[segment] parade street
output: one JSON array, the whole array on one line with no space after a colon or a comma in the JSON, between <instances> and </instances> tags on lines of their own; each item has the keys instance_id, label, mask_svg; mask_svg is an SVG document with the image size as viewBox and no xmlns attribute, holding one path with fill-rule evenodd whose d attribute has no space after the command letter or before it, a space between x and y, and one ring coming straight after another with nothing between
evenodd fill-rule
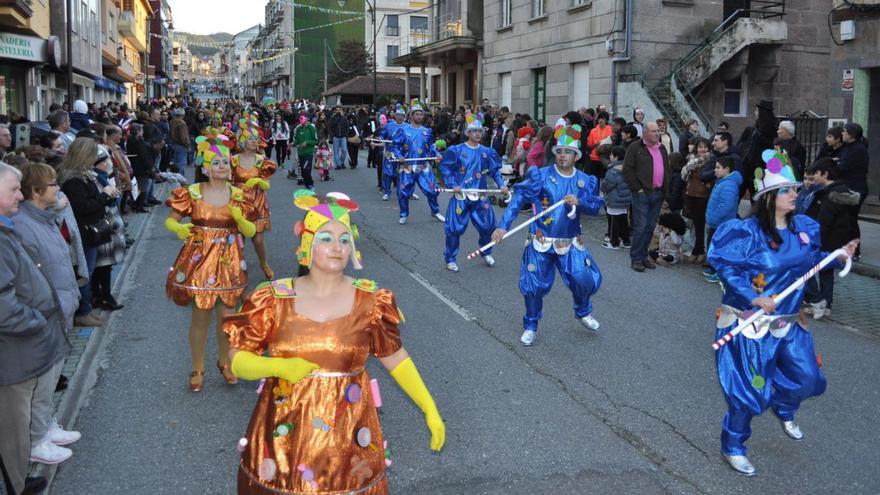
<instances>
[{"instance_id":1,"label":"parade street","mask_svg":"<svg viewBox=\"0 0 880 495\"><path fill-rule=\"evenodd\" d=\"M747 479L732 471L719 457L719 430L727 406L718 385L712 343L721 294L719 285L705 282L697 267L662 267L642 273L631 271L627 250L610 251L600 247L604 216L584 220L588 244L603 274L602 286L593 299L594 315L602 324L598 333L584 329L573 316L571 296L558 277L546 301L535 346L521 346L523 302L518 285L524 235L514 236L495 250L496 267L465 258L478 245L473 226L463 235L459 274L445 270L443 224L430 217L425 199L411 202L409 224L399 225L396 198L383 203L363 153L358 169L335 171L336 181L316 183L317 192L344 191L361 205L353 217L359 228L365 270L350 275L371 279L393 291L406 318L401 336L431 391L446 424L446 445L440 453L431 453L424 417L374 359L367 368L380 384L384 401L380 416L393 463L388 470L392 494L771 493L880 493L878 438L880 395L880 340L863 329L850 330L826 320L809 324L829 382L826 394L805 402L797 418L806 438L801 443L788 438L771 412L754 419L749 455L761 474ZM164 279L182 243L162 226L169 208L157 205L150 214L132 217L145 222L116 296L126 309L114 313L105 327L91 336L101 342L80 364L77 376L94 376L85 387L72 387L64 401L78 405L65 425L83 433L72 458L58 468L49 491L55 494L234 494L239 460L236 444L244 434L257 397L255 381L228 386L215 368L216 354L213 331L209 340L204 391L194 395L187 388L191 367L187 331L191 311L166 300ZM269 191L274 229L266 236L269 261L279 279L295 274L293 223L304 214L290 203L297 184L279 170ZM250 240L246 247L251 289L264 280ZM444 213L450 195L442 193L439 202Z\"/></svg>"}]
</instances>

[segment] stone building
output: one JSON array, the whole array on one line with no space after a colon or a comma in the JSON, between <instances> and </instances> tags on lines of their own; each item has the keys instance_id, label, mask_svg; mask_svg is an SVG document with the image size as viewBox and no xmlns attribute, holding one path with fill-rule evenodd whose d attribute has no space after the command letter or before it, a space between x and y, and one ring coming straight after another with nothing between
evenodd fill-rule
<instances>
[{"instance_id":1,"label":"stone building","mask_svg":"<svg viewBox=\"0 0 880 495\"><path fill-rule=\"evenodd\" d=\"M617 115L631 120L634 107L644 108L648 120L666 115L675 131L691 118L697 120L705 133L722 121L728 122L735 134L752 123L755 104L761 100L773 100L777 116L807 111L824 116L828 111L827 91L830 44L828 30L823 28L832 0L775 1L731 0L708 2L692 0L617 0L604 2L585 0L490 0L484 5L482 95L492 101L550 122L568 110L605 104Z\"/></svg>"},{"instance_id":2,"label":"stone building","mask_svg":"<svg viewBox=\"0 0 880 495\"><path fill-rule=\"evenodd\" d=\"M871 160L868 177L870 193L867 202L876 216L880 211L880 202L877 197L880 192L880 0L853 0L846 2L835 0L832 18L834 39L832 45L829 81L828 116L832 123L839 124L854 122L862 125L869 142L869 156Z\"/></svg>"}]
</instances>

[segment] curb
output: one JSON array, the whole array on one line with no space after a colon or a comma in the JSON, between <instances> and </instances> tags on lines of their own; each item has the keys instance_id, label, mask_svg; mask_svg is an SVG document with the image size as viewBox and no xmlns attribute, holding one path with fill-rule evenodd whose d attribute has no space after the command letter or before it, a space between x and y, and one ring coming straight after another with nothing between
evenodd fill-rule
<instances>
[{"instance_id":1,"label":"curb","mask_svg":"<svg viewBox=\"0 0 880 495\"><path fill-rule=\"evenodd\" d=\"M856 262L852 264L851 271L856 274L877 279L880 279L880 266L865 263L861 262Z\"/></svg>"},{"instance_id":2,"label":"curb","mask_svg":"<svg viewBox=\"0 0 880 495\"><path fill-rule=\"evenodd\" d=\"M111 312L101 327L95 327L84 349L74 373L70 378L68 388L59 402L55 413L58 423L74 428L79 413L97 382L101 359L107 346L112 339L110 330L115 324L115 320L119 317L117 312ZM145 233L153 224L152 219L157 210L153 209L145 217L134 237L136 241L127 251L125 260L118 273L112 289L117 294L124 294L129 282L129 275L137 264L139 249ZM60 464L52 465L34 463L35 467L27 475L45 477L47 481L46 493L50 493L51 487ZM156 195L164 197L167 192L167 186L163 189L157 189Z\"/></svg>"}]
</instances>

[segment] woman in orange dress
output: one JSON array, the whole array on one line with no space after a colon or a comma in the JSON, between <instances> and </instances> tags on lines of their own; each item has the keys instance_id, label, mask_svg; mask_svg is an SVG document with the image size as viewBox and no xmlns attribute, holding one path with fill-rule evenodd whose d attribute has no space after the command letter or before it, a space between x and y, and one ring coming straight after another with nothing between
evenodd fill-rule
<instances>
[{"instance_id":1,"label":"woman in orange dress","mask_svg":"<svg viewBox=\"0 0 880 495\"><path fill-rule=\"evenodd\" d=\"M165 227L185 242L169 272L166 283L166 293L177 305L186 306L192 304L192 315L189 333L193 370L190 376L190 390L196 393L203 388L205 351L212 310L217 312L218 368L228 383L233 384L238 381L229 368L228 341L222 331L222 320L238 303L247 285L247 278L243 236L252 237L257 227L247 218L253 214L243 192L227 182L230 176L229 149L216 141L200 137L196 139L198 154L197 163L201 163L203 172L209 181L175 189L166 203L172 210L165 222ZM179 223L185 217L189 217L192 223Z\"/></svg>"},{"instance_id":2,"label":"woman in orange dress","mask_svg":"<svg viewBox=\"0 0 880 495\"><path fill-rule=\"evenodd\" d=\"M269 179L277 169L277 164L273 161L258 153L260 145L260 137L258 128L246 126L240 131L239 140L239 147L244 151L232 157L232 181L235 186L243 189L246 199L253 205L256 231L252 241L262 269L267 279L274 279L274 274L266 259L266 251L263 232L271 230L270 212L268 198L266 192L270 187Z\"/></svg>"},{"instance_id":3,"label":"woman in orange dress","mask_svg":"<svg viewBox=\"0 0 880 495\"><path fill-rule=\"evenodd\" d=\"M375 355L410 398L423 410L431 436L430 448L439 452L445 441L445 427L434 402L406 350L402 347L398 327L403 320L392 292L368 280L348 278L343 272L350 260L356 269L361 265L354 243L357 233L348 216L358 205L337 192L322 198L302 189L294 200L296 205L309 210L303 222L298 222L295 229L302 237L296 258L309 271L303 276L266 282L246 299L241 311L227 318L224 327L230 339L233 372L242 379L265 379L245 437L239 441L238 493L252 495L287 493L331 494L388 494L386 449L376 409L381 403L377 387L364 368L369 354Z\"/></svg>"}]
</instances>

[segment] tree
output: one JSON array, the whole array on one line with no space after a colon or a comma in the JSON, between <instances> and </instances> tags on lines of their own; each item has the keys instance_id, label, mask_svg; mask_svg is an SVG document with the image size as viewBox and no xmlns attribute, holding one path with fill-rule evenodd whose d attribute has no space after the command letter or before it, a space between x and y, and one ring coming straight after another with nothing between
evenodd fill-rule
<instances>
[{"instance_id":1,"label":"tree","mask_svg":"<svg viewBox=\"0 0 880 495\"><path fill-rule=\"evenodd\" d=\"M371 73L372 69L372 58L367 51L364 43L358 41L346 40L340 42L335 50L328 53L328 61L327 65L328 69L328 88L349 80L354 77Z\"/></svg>"}]
</instances>

